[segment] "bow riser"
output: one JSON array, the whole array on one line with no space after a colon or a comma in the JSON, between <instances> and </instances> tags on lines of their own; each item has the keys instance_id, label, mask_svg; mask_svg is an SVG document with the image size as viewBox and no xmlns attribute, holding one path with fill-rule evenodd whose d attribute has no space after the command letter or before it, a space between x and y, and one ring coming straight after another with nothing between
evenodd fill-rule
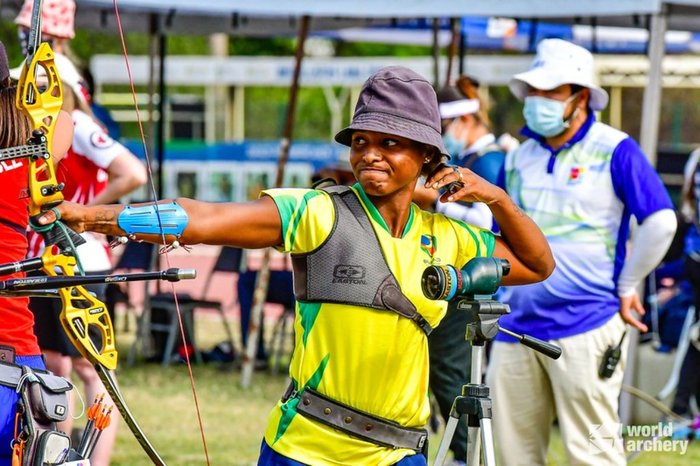
<instances>
[{"instance_id":1,"label":"bow riser","mask_svg":"<svg viewBox=\"0 0 700 466\"><path fill-rule=\"evenodd\" d=\"M82 355L93 364L99 364L110 370L114 370L117 365L118 356L112 322L105 304L93 296L82 286L59 287L59 295L62 301L63 309L60 316L60 320L72 342ZM47 247L42 256L45 273L50 276L74 276L75 257L63 255L52 254L51 247ZM102 344L99 350L95 346L90 338L88 331L89 327L98 330Z\"/></svg>"},{"instance_id":2,"label":"bow riser","mask_svg":"<svg viewBox=\"0 0 700 466\"><path fill-rule=\"evenodd\" d=\"M25 61L19 81L16 104L21 111L29 118L34 129L41 131L47 147L50 148L57 119L63 103L63 92L60 78L54 60L54 54L48 43L42 43L28 65ZM30 201L29 214L33 217L60 204L63 200L61 189L57 181L55 169L48 150L40 157L31 157L29 165ZM45 71L46 79L46 89L41 91L37 83L37 72L41 66Z\"/></svg>"}]
</instances>

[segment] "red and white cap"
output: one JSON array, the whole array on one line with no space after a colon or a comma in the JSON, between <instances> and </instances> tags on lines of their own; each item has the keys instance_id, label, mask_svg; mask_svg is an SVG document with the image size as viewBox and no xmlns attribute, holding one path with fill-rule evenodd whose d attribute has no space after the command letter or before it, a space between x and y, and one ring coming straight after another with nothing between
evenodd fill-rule
<instances>
[{"instance_id":1,"label":"red and white cap","mask_svg":"<svg viewBox=\"0 0 700 466\"><path fill-rule=\"evenodd\" d=\"M42 15L42 33L56 37L71 39L75 37L74 23L76 7L74 0L46 0L43 2ZM30 0L25 0L20 12L14 21L17 25L30 28L31 24L31 15L34 1Z\"/></svg>"}]
</instances>

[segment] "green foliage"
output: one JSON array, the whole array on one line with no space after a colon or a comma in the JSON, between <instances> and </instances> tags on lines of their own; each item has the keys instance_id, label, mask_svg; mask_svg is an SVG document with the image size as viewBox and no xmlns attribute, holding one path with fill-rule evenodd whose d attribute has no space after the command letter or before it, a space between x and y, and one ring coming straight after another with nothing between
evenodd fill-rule
<instances>
[{"instance_id":1,"label":"green foliage","mask_svg":"<svg viewBox=\"0 0 700 466\"><path fill-rule=\"evenodd\" d=\"M246 109L245 124L247 129L246 134L247 138L260 140L271 139L279 139L282 135L288 104L289 88L273 88L251 87L246 90ZM321 89L317 88L301 88L298 93L298 97L293 134L293 139L308 140L330 140L329 127L330 112L325 102L325 98Z\"/></svg>"},{"instance_id":2,"label":"green foliage","mask_svg":"<svg viewBox=\"0 0 700 466\"><path fill-rule=\"evenodd\" d=\"M351 57L355 56L359 57L380 56L414 57L419 56L429 56L433 53L431 47L419 46L374 43L352 42L336 42L336 55L343 57Z\"/></svg>"},{"instance_id":3,"label":"green foliage","mask_svg":"<svg viewBox=\"0 0 700 466\"><path fill-rule=\"evenodd\" d=\"M229 41L229 54L233 56L290 56L294 54L296 40L289 38L258 38L232 37Z\"/></svg>"}]
</instances>

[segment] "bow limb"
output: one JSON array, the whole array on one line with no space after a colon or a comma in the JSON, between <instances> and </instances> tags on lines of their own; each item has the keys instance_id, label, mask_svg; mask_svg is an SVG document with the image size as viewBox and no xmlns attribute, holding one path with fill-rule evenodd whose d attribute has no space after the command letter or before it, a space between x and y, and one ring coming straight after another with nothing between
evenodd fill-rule
<instances>
[{"instance_id":1,"label":"bow limb","mask_svg":"<svg viewBox=\"0 0 700 466\"><path fill-rule=\"evenodd\" d=\"M150 442L129 409L110 371L102 365L96 364L95 367L97 373L111 397L119 412L132 433L134 437L151 460L155 466L165 466L167 465Z\"/></svg>"}]
</instances>

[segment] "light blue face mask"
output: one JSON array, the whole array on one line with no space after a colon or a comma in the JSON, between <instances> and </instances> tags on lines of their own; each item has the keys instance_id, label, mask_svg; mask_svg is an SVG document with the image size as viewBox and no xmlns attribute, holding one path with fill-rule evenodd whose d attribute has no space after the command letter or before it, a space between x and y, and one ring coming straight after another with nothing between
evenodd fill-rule
<instances>
[{"instance_id":1,"label":"light blue face mask","mask_svg":"<svg viewBox=\"0 0 700 466\"><path fill-rule=\"evenodd\" d=\"M524 101L523 114L527 125L531 130L540 135L546 137L551 137L556 136L564 132L569 126L569 121L575 115L576 111L565 121L564 114L567 104L577 95L574 94L564 101L561 101L540 96L527 96Z\"/></svg>"},{"instance_id":2,"label":"light blue face mask","mask_svg":"<svg viewBox=\"0 0 700 466\"><path fill-rule=\"evenodd\" d=\"M458 139L453 136L449 133L445 133L442 138L446 150L452 157L454 159L458 158L466 146L466 142Z\"/></svg>"}]
</instances>

